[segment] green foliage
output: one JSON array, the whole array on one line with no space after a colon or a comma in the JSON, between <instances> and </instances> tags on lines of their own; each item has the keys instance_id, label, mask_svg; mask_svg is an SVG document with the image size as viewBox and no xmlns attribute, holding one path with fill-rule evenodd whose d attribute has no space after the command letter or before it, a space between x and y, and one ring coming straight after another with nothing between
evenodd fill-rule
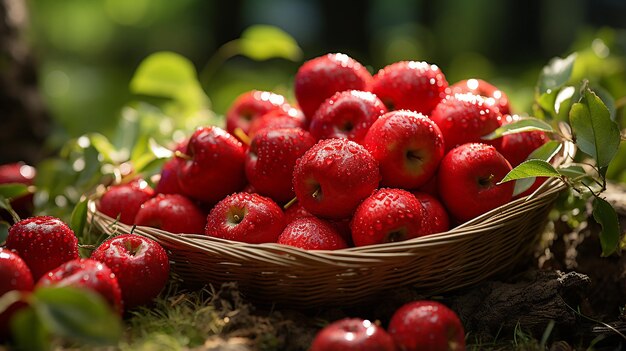
<instances>
[{"instance_id":1,"label":"green foliage","mask_svg":"<svg viewBox=\"0 0 626 351\"><path fill-rule=\"evenodd\" d=\"M593 216L597 223L601 224L602 230L600 233L600 239L602 250L602 256L609 256L617 250L619 243L619 221L616 213L612 206L605 200L599 197L595 197L593 201ZM618 236L614 234L618 232Z\"/></svg>"},{"instance_id":2,"label":"green foliage","mask_svg":"<svg viewBox=\"0 0 626 351\"><path fill-rule=\"evenodd\" d=\"M19 349L30 350L50 350L53 339L57 339L75 342L85 345L112 345L118 342L122 333L121 318L111 309L103 297L89 290L69 287L40 287L27 297L29 306L19 311L11 321L11 327L16 345Z\"/></svg>"},{"instance_id":3,"label":"green foliage","mask_svg":"<svg viewBox=\"0 0 626 351\"><path fill-rule=\"evenodd\" d=\"M302 59L303 54L295 39L284 31L277 27L268 25L255 25L249 27L243 32L239 41L240 50L241 54L255 60L267 60L273 58L282 58L294 61L298 61Z\"/></svg>"},{"instance_id":4,"label":"green foliage","mask_svg":"<svg viewBox=\"0 0 626 351\"><path fill-rule=\"evenodd\" d=\"M71 216L69 224L74 233L78 236L82 236L87 220L88 203L88 199L85 198L76 205L73 210Z\"/></svg>"},{"instance_id":5,"label":"green foliage","mask_svg":"<svg viewBox=\"0 0 626 351\"><path fill-rule=\"evenodd\" d=\"M482 137L482 139L487 140L493 140L502 137L502 136L517 133L532 131L536 131L553 132L553 129L551 125L544 121L539 119L530 117L526 117L512 123L501 126L491 133L487 135Z\"/></svg>"},{"instance_id":6,"label":"green foliage","mask_svg":"<svg viewBox=\"0 0 626 351\"><path fill-rule=\"evenodd\" d=\"M576 143L579 149L594 158L598 167L603 168L607 167L616 154L620 143L620 133L617 124L611 120L609 111L602 101L597 95L587 88L581 101L572 105L570 112L570 121Z\"/></svg>"},{"instance_id":7,"label":"green foliage","mask_svg":"<svg viewBox=\"0 0 626 351\"><path fill-rule=\"evenodd\" d=\"M530 130L543 130L555 134L562 140L568 140L575 143L578 149L591 158L582 164L567 160L564 165L555 168L543 156L553 152L548 150L555 144L540 149L539 154L533 154L524 162L509 172L501 182L519 180L514 193L519 193L532 184L530 180L536 177L556 177L560 178L583 197L593 196L593 216L602 227L600 238L603 256L607 256L615 252L618 248L620 236L619 224L616 212L600 195L606 188L606 176L609 166L619 151L621 137L618 125L615 121L615 105L612 98L606 97L610 107L606 106L602 99L588 87L587 81L583 81L577 102L572 102L576 94L576 88L566 85L570 80L577 55L573 54L564 59L555 58L543 70L536 88L536 97L535 110L545 121L534 119L526 119L499 129L487 137L493 137ZM562 121L564 115L568 115L573 136L559 132L549 124ZM610 96L603 89L600 95Z\"/></svg>"}]
</instances>

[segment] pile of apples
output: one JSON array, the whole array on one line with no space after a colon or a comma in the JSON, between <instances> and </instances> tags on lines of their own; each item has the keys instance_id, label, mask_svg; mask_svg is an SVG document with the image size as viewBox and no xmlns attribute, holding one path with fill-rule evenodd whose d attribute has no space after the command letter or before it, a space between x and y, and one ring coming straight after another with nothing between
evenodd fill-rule
<instances>
[{"instance_id":1,"label":"pile of apples","mask_svg":"<svg viewBox=\"0 0 626 351\"><path fill-rule=\"evenodd\" d=\"M152 226L174 233L195 233L249 243L279 243L312 250L330 250L400 241L444 231L513 200L513 182L498 184L508 172L548 139L543 132L536 131L513 134L487 141L483 137L505 124L521 118L511 114L507 94L481 79L468 79L449 85L440 68L427 62L404 61L389 65L373 76L358 62L344 54L328 54L304 62L295 76L294 90L297 106L290 104L284 96L266 91L252 91L242 94L233 102L226 115L226 130L213 126L203 126L174 148L173 157L165 163L153 189L142 179L110 187L97 203L100 211L127 224Z\"/></svg>"}]
</instances>

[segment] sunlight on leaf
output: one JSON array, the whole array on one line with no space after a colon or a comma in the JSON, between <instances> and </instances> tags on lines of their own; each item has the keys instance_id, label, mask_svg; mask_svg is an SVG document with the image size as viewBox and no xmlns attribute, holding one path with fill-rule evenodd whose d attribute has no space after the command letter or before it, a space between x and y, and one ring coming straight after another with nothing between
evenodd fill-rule
<instances>
[{"instance_id":1,"label":"sunlight on leaf","mask_svg":"<svg viewBox=\"0 0 626 351\"><path fill-rule=\"evenodd\" d=\"M239 42L241 54L255 60L261 61L273 58L282 58L294 61L299 61L303 54L295 39L278 27L266 25L255 25L247 28L242 34Z\"/></svg>"},{"instance_id":2,"label":"sunlight on leaf","mask_svg":"<svg viewBox=\"0 0 626 351\"><path fill-rule=\"evenodd\" d=\"M542 94L559 88L565 84L570 79L577 54L574 53L565 58L554 58L542 69L537 86L539 93Z\"/></svg>"},{"instance_id":3,"label":"sunlight on leaf","mask_svg":"<svg viewBox=\"0 0 626 351\"><path fill-rule=\"evenodd\" d=\"M514 180L533 177L561 177L560 173L548 162L541 160L536 159L532 159L524 162L519 165L510 171L499 184Z\"/></svg>"},{"instance_id":4,"label":"sunlight on leaf","mask_svg":"<svg viewBox=\"0 0 626 351\"><path fill-rule=\"evenodd\" d=\"M620 141L620 133L619 128L615 122L611 120L609 111L600 98L593 92L587 88L580 103L574 103L570 112L570 122L578 148L596 160L598 167L606 167L617 153Z\"/></svg>"},{"instance_id":5,"label":"sunlight on leaf","mask_svg":"<svg viewBox=\"0 0 626 351\"><path fill-rule=\"evenodd\" d=\"M491 133L482 137L482 139L487 140L493 140L501 137L505 135L532 131L536 131L553 132L551 125L539 119L530 117L525 117L518 120L512 123L501 126Z\"/></svg>"}]
</instances>

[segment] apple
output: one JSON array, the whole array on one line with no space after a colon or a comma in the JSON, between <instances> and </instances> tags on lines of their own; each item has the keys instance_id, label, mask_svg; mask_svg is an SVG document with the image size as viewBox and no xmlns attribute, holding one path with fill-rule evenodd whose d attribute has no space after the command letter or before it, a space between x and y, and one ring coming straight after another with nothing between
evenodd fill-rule
<instances>
[{"instance_id":1,"label":"apple","mask_svg":"<svg viewBox=\"0 0 626 351\"><path fill-rule=\"evenodd\" d=\"M430 117L437 125L441 131L446 145L446 152L457 146L467 143L476 142L487 143L496 147L500 148L502 142L501 138L488 141L483 140L482 137L492 132L501 126L502 120L501 115L498 110L486 103L484 98L480 96L467 93L469 94L457 94L453 96L448 96L439 103L434 109Z\"/></svg>"},{"instance_id":2,"label":"apple","mask_svg":"<svg viewBox=\"0 0 626 351\"><path fill-rule=\"evenodd\" d=\"M332 224L322 219L310 216L295 219L287 225L278 238L277 243L301 248L307 250L333 250L347 248L347 244L341 235Z\"/></svg>"},{"instance_id":3,"label":"apple","mask_svg":"<svg viewBox=\"0 0 626 351\"><path fill-rule=\"evenodd\" d=\"M434 175L444 154L445 148L444 139L437 125L427 117L420 113L404 110L397 110L385 114L375 121L367 133L363 145L378 162L380 166L380 172L382 177L381 186L396 187L408 189L413 189L421 186L428 182Z\"/></svg>"},{"instance_id":4,"label":"apple","mask_svg":"<svg viewBox=\"0 0 626 351\"><path fill-rule=\"evenodd\" d=\"M381 327L367 320L356 318L346 318L333 322L325 327L317 333L311 345L309 351L345 351L350 350L373 351L395 351L396 349L393 341L389 334Z\"/></svg>"},{"instance_id":5,"label":"apple","mask_svg":"<svg viewBox=\"0 0 626 351\"><path fill-rule=\"evenodd\" d=\"M249 243L267 243L276 242L286 225L284 215L282 209L271 199L257 194L243 193L234 193L221 201L211 210L208 216L205 234L209 236L225 239Z\"/></svg>"},{"instance_id":6,"label":"apple","mask_svg":"<svg viewBox=\"0 0 626 351\"><path fill-rule=\"evenodd\" d=\"M443 205L436 197L424 192L414 191L412 193L422 205L424 212L422 227L422 233L425 235L444 232L450 229L450 222L448 212Z\"/></svg>"},{"instance_id":7,"label":"apple","mask_svg":"<svg viewBox=\"0 0 626 351\"><path fill-rule=\"evenodd\" d=\"M422 225L424 214L424 208L412 193L402 189L381 188L375 191L359 205L354 214L351 225L352 238L355 246L360 246L402 241L424 235Z\"/></svg>"},{"instance_id":8,"label":"apple","mask_svg":"<svg viewBox=\"0 0 626 351\"><path fill-rule=\"evenodd\" d=\"M299 109L291 107L286 112L282 109L270 111L258 118L254 119L251 123L247 134L250 140L261 130L268 128L272 129L293 128L298 128L305 129L305 118L303 113Z\"/></svg>"},{"instance_id":9,"label":"apple","mask_svg":"<svg viewBox=\"0 0 626 351\"><path fill-rule=\"evenodd\" d=\"M124 308L127 310L137 306L146 304L152 301L164 287L169 277L170 266L166 251L154 240L135 234L123 234L108 239L98 246L91 254L91 258L107 265L116 276L121 290Z\"/></svg>"},{"instance_id":10,"label":"apple","mask_svg":"<svg viewBox=\"0 0 626 351\"><path fill-rule=\"evenodd\" d=\"M284 203L295 197L292 187L292 176L296 161L300 157L315 144L315 140L310 133L299 128L291 128L289 129L263 129L255 135L246 154L245 172L248 180L257 193L271 198L279 203Z\"/></svg>"},{"instance_id":11,"label":"apple","mask_svg":"<svg viewBox=\"0 0 626 351\"><path fill-rule=\"evenodd\" d=\"M144 179L136 179L128 183L109 186L97 203L97 209L104 214L113 218L119 218L119 221L125 224L132 225L139 210L142 204L154 196L155 192Z\"/></svg>"},{"instance_id":12,"label":"apple","mask_svg":"<svg viewBox=\"0 0 626 351\"><path fill-rule=\"evenodd\" d=\"M487 104L497 108L502 115L509 114L510 112L509 99L505 93L490 83L481 79L471 78L473 79L468 79L462 80L454 84L449 87L450 95L458 94L471 93L475 95L479 95L484 97Z\"/></svg>"},{"instance_id":13,"label":"apple","mask_svg":"<svg viewBox=\"0 0 626 351\"><path fill-rule=\"evenodd\" d=\"M68 261L79 258L78 244L78 240L74 233L69 226L56 217L48 216L37 216L24 219L10 227L6 243L6 249L15 251L24 261L28 266L35 281L49 271Z\"/></svg>"},{"instance_id":14,"label":"apple","mask_svg":"<svg viewBox=\"0 0 626 351\"><path fill-rule=\"evenodd\" d=\"M245 159L245 149L242 143L230 134L219 127L210 126L198 128L191 136L184 154L178 154L177 159L179 163L177 175L180 187L184 195L210 205L214 204L233 192L240 191L246 184L244 167Z\"/></svg>"},{"instance_id":15,"label":"apple","mask_svg":"<svg viewBox=\"0 0 626 351\"><path fill-rule=\"evenodd\" d=\"M402 109L411 110L428 116L434 108L445 96L448 83L438 66L426 62L408 61L401 61L389 65L378 71L371 82L368 90L375 94L383 101L390 111Z\"/></svg>"},{"instance_id":16,"label":"apple","mask_svg":"<svg viewBox=\"0 0 626 351\"><path fill-rule=\"evenodd\" d=\"M32 275L28 267L18 254L10 250L0 247L0 297L11 291L18 291L27 294L33 290L34 283ZM27 306L25 302L21 301L17 301L0 312L0 341L9 336L9 321L14 314L22 308Z\"/></svg>"},{"instance_id":17,"label":"apple","mask_svg":"<svg viewBox=\"0 0 626 351\"><path fill-rule=\"evenodd\" d=\"M440 164L438 184L441 199L452 216L461 222L465 222L506 203L512 199L514 187L513 181L497 185L512 168L509 163L493 146L479 143L468 143L457 147L448 152Z\"/></svg>"},{"instance_id":18,"label":"apple","mask_svg":"<svg viewBox=\"0 0 626 351\"><path fill-rule=\"evenodd\" d=\"M142 204L135 218L134 224L144 226L153 227L177 234L183 233L196 234L203 234L206 221L206 217L204 213L194 202L182 195L176 194L158 194L158 195Z\"/></svg>"},{"instance_id":19,"label":"apple","mask_svg":"<svg viewBox=\"0 0 626 351\"><path fill-rule=\"evenodd\" d=\"M14 183L27 185L28 186L33 185L36 174L36 169L33 167L22 162L17 162L0 165L0 184L9 184ZM13 209L21 218L25 218L31 216L33 212L33 194L31 193L12 199L11 198L10 204ZM7 222L11 221L11 216L4 210L0 208L0 218L6 218Z\"/></svg>"},{"instance_id":20,"label":"apple","mask_svg":"<svg viewBox=\"0 0 626 351\"><path fill-rule=\"evenodd\" d=\"M97 293L105 299L113 310L120 314L123 312L123 308L121 298L121 291L116 277L109 267L102 263L92 259L81 258L69 261L52 270L40 278L37 283L36 287L54 286L59 287L70 286L80 288L85 288Z\"/></svg>"},{"instance_id":21,"label":"apple","mask_svg":"<svg viewBox=\"0 0 626 351\"><path fill-rule=\"evenodd\" d=\"M182 194L178 179L178 168L179 163L175 156L164 163L154 189L156 194ZM179 152L184 153L187 147L188 139L185 139L174 147L174 152L178 151Z\"/></svg>"},{"instance_id":22,"label":"apple","mask_svg":"<svg viewBox=\"0 0 626 351\"><path fill-rule=\"evenodd\" d=\"M377 162L365 148L355 142L344 139L333 138L319 141L301 157L297 160L293 175L293 184L297 199L307 211L316 216L332 219L338 219L350 217L361 201L371 194L378 186L380 176Z\"/></svg>"},{"instance_id":23,"label":"apple","mask_svg":"<svg viewBox=\"0 0 626 351\"><path fill-rule=\"evenodd\" d=\"M394 312L387 328L398 350L407 351L465 351L465 334L464 329L456 313L441 303L434 301L423 300L408 303L402 306Z\"/></svg>"},{"instance_id":24,"label":"apple","mask_svg":"<svg viewBox=\"0 0 626 351\"><path fill-rule=\"evenodd\" d=\"M387 112L387 109L381 100L373 94L369 92L354 90L347 90L349 91L338 92L321 104L311 119L309 130L316 140L332 138L345 138L361 144L363 139L371 125L382 115Z\"/></svg>"},{"instance_id":25,"label":"apple","mask_svg":"<svg viewBox=\"0 0 626 351\"><path fill-rule=\"evenodd\" d=\"M226 113L226 130L233 135L238 135L235 131L239 127L246 135L249 131L250 125L253 121L271 111L280 110L287 112L291 109L284 96L266 91L252 90L239 95L231 105Z\"/></svg>"},{"instance_id":26,"label":"apple","mask_svg":"<svg viewBox=\"0 0 626 351\"><path fill-rule=\"evenodd\" d=\"M348 90L366 90L372 78L371 74L358 62L352 58L344 54L338 53L330 54L311 59L303 64L298 70L294 79L294 93L299 105L305 116L308 124L318 108L324 101L332 96L337 92Z\"/></svg>"}]
</instances>

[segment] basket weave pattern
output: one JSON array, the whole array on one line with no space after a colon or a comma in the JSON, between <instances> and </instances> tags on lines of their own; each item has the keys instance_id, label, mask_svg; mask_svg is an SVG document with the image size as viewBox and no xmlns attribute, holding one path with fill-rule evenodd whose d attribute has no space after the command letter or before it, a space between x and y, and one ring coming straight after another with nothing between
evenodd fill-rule
<instances>
[{"instance_id":1,"label":"basket weave pattern","mask_svg":"<svg viewBox=\"0 0 626 351\"><path fill-rule=\"evenodd\" d=\"M295 307L346 306L367 302L391 289L412 285L425 294L439 294L480 282L498 273L504 272L531 253L544 227L550 210L559 193L566 187L559 179L550 179L530 197L515 200L446 232L400 242L329 251L309 251L277 244L247 244L200 235L174 234L148 227L136 227L134 233L156 240L168 251L173 270L186 282L194 284L217 284L230 281L237 281L241 290L248 297L259 302L272 303ZM96 211L93 202L88 213L98 229L108 234L129 233L132 228Z\"/></svg>"}]
</instances>

